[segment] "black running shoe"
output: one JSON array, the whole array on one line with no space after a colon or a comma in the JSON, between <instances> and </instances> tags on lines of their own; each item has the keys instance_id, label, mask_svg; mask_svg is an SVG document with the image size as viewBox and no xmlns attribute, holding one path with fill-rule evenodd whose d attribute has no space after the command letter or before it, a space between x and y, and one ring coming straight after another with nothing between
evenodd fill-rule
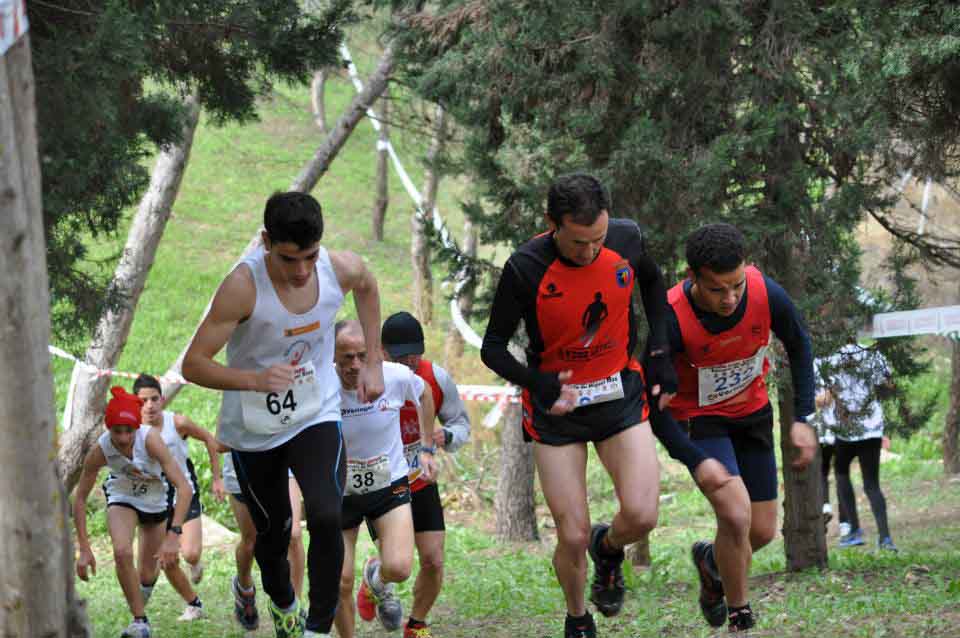
<instances>
[{"instance_id":1,"label":"black running shoe","mask_svg":"<svg viewBox=\"0 0 960 638\"><path fill-rule=\"evenodd\" d=\"M592 527L589 548L589 554L594 563L594 576L591 588L591 595L590 599L604 616L614 616L620 612L624 598L625 588L621 564L626 556L622 550L613 556L602 555L600 548L600 543L610 526L606 524L597 524Z\"/></svg>"},{"instance_id":2,"label":"black running shoe","mask_svg":"<svg viewBox=\"0 0 960 638\"><path fill-rule=\"evenodd\" d=\"M755 622L752 611L748 603L746 606L738 609L731 609L729 613L729 623L728 627L729 633L746 633L755 626Z\"/></svg>"},{"instance_id":3,"label":"black running shoe","mask_svg":"<svg viewBox=\"0 0 960 638\"><path fill-rule=\"evenodd\" d=\"M235 607L234 612L236 620L244 630L253 631L259 627L259 616L256 604L256 589L248 594L243 593L240 588L238 578L235 576L232 581L232 589L235 601Z\"/></svg>"},{"instance_id":4,"label":"black running shoe","mask_svg":"<svg viewBox=\"0 0 960 638\"><path fill-rule=\"evenodd\" d=\"M568 615L565 621L564 638L596 638L597 635L595 623L589 611L583 619L575 619Z\"/></svg>"},{"instance_id":5,"label":"black running shoe","mask_svg":"<svg viewBox=\"0 0 960 638\"><path fill-rule=\"evenodd\" d=\"M713 544L703 541L696 541L691 548L692 560L699 576L700 584L699 604L705 620L713 627L722 627L727 617L727 608L725 603L722 583L713 573L706 559Z\"/></svg>"}]
</instances>

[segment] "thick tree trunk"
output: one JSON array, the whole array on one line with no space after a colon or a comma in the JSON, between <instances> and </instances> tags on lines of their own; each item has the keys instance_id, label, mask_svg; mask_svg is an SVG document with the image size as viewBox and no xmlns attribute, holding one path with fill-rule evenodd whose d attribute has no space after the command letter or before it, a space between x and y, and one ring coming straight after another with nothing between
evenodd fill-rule
<instances>
[{"instance_id":1,"label":"thick tree trunk","mask_svg":"<svg viewBox=\"0 0 960 638\"><path fill-rule=\"evenodd\" d=\"M500 474L495 498L496 536L503 541L530 541L539 539L535 511L534 488L534 466L532 450L532 444L523 440L521 421L521 405L510 403L505 411L503 428L501 434L501 453Z\"/></svg>"},{"instance_id":2,"label":"thick tree trunk","mask_svg":"<svg viewBox=\"0 0 960 638\"><path fill-rule=\"evenodd\" d=\"M424 324L431 324L433 315L433 283L430 265L430 252L424 229L424 222L418 211L414 211L411 221L411 256L414 278L414 312ZM437 105L435 119L434 134L427 152L425 185L423 191L423 200L422 215L431 216L435 208L438 188L441 175L435 164L444 149L446 130L446 115L442 107Z\"/></svg>"},{"instance_id":3,"label":"thick tree trunk","mask_svg":"<svg viewBox=\"0 0 960 638\"><path fill-rule=\"evenodd\" d=\"M500 473L495 498L496 534L501 541L530 541L539 539L536 517L534 489L535 466L533 456L532 444L523 440L521 420L522 412L520 403L509 403L504 413L504 424L501 431ZM510 343L511 353L521 361L525 361L525 352L515 343Z\"/></svg>"},{"instance_id":4,"label":"thick tree trunk","mask_svg":"<svg viewBox=\"0 0 960 638\"><path fill-rule=\"evenodd\" d=\"M82 370L73 392L72 423L63 423L64 431L58 456L58 469L65 484L70 491L77 481L84 457L100 432L107 391L112 377L99 375L91 369L112 369L119 360L133 321L135 309L153 262L186 168L199 115L199 105L192 97L188 101L188 116L179 144L161 150L152 174L149 188L141 200L131 225L125 247L111 283L111 291L119 297L119 305L107 309L99 320L83 360L92 368Z\"/></svg>"},{"instance_id":5,"label":"thick tree trunk","mask_svg":"<svg viewBox=\"0 0 960 638\"><path fill-rule=\"evenodd\" d=\"M56 422L52 406L53 392L48 345L50 337L49 293L42 216L40 167L38 162L34 86L29 36L24 34L0 59L0 244L0 295L5 301L5 325L0 337L0 431L4 443L0 448L0 569L0 635L9 638L60 637L89 635L73 589L73 560L66 494L49 460L55 445Z\"/></svg>"},{"instance_id":6,"label":"thick tree trunk","mask_svg":"<svg viewBox=\"0 0 960 638\"><path fill-rule=\"evenodd\" d=\"M308 193L313 189L343 146L356 126L361 121L372 104L385 90L395 64L394 46L391 42L386 47L375 71L369 78L362 91L356 95L345 112L339 119L323 144L318 148L313 157L304 167L291 186L290 190Z\"/></svg>"},{"instance_id":7,"label":"thick tree trunk","mask_svg":"<svg viewBox=\"0 0 960 638\"><path fill-rule=\"evenodd\" d=\"M475 288L472 284L464 284L465 273L458 273L455 290L459 291L457 302L461 313L465 320L469 321L473 308ZM452 361L461 357L464 351L464 340L457 328L451 328L448 333L445 345L445 360L449 365ZM477 254L478 242L478 231L472 221L467 219L464 225L464 241L463 250L464 254L471 258L475 258Z\"/></svg>"},{"instance_id":8,"label":"thick tree trunk","mask_svg":"<svg viewBox=\"0 0 960 638\"><path fill-rule=\"evenodd\" d=\"M385 51L376 71L369 79L365 89L353 100L339 120L337 124L291 184L288 190L292 191L309 192L329 167L371 105L386 89L387 81L393 65L392 47L388 47ZM163 392L167 405L173 400L182 388L182 384L171 379L180 377L183 358L198 329L210 310L209 302L193 334L184 347L177 359L166 372L163 384ZM262 245L261 229L257 229L237 261L238 262Z\"/></svg>"},{"instance_id":9,"label":"thick tree trunk","mask_svg":"<svg viewBox=\"0 0 960 638\"><path fill-rule=\"evenodd\" d=\"M324 68L315 72L311 85L311 95L312 109L315 123L319 128L322 134L326 135L329 133L326 121L325 96L325 85L327 77L327 72Z\"/></svg>"},{"instance_id":10,"label":"thick tree trunk","mask_svg":"<svg viewBox=\"0 0 960 638\"><path fill-rule=\"evenodd\" d=\"M950 406L946 418L944 431L943 448L944 472L949 475L960 474L960 335L952 341L952 368L950 388Z\"/></svg>"},{"instance_id":11,"label":"thick tree trunk","mask_svg":"<svg viewBox=\"0 0 960 638\"><path fill-rule=\"evenodd\" d=\"M374 240L383 242L385 217L389 202L388 180L389 170L389 157L387 148L389 140L389 91L385 91L382 99L381 120L377 150L376 199L374 203L372 218L372 232Z\"/></svg>"},{"instance_id":12,"label":"thick tree trunk","mask_svg":"<svg viewBox=\"0 0 960 638\"><path fill-rule=\"evenodd\" d=\"M800 472L791 467L797 453L790 441L790 431L795 420L794 401L795 394L787 365L778 366L778 396L784 492L784 516L783 525L784 545L788 571L799 571L811 567L826 568L828 559L828 553L822 516L823 497L820 476L820 455L818 450L809 466ZM784 243L776 252L784 260L779 271L783 274L780 281L790 296L795 299L804 295L799 278L799 260L795 250Z\"/></svg>"}]
</instances>

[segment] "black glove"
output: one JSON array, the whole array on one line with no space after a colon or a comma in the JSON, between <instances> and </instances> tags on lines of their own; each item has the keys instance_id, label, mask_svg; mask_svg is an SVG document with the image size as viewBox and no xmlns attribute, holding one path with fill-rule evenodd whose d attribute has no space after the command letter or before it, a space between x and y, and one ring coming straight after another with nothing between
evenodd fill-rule
<instances>
[{"instance_id":1,"label":"black glove","mask_svg":"<svg viewBox=\"0 0 960 638\"><path fill-rule=\"evenodd\" d=\"M677 392L678 386L678 380L668 348L657 348L645 353L643 364L648 395L652 401L659 398L652 395L654 386L660 385L660 394L673 394Z\"/></svg>"}]
</instances>

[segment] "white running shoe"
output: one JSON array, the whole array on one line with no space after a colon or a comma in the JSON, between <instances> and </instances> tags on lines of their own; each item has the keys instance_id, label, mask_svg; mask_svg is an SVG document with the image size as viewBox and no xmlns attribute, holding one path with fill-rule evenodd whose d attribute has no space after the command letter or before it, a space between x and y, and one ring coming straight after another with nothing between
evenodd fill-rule
<instances>
[{"instance_id":1,"label":"white running shoe","mask_svg":"<svg viewBox=\"0 0 960 638\"><path fill-rule=\"evenodd\" d=\"M190 578L192 583L196 585L200 583L203 577L204 573L204 567L202 562L198 562L197 564L190 566Z\"/></svg>"},{"instance_id":2,"label":"white running shoe","mask_svg":"<svg viewBox=\"0 0 960 638\"><path fill-rule=\"evenodd\" d=\"M121 638L151 638L151 631L149 623L144 621L134 620L121 634Z\"/></svg>"},{"instance_id":3,"label":"white running shoe","mask_svg":"<svg viewBox=\"0 0 960 638\"><path fill-rule=\"evenodd\" d=\"M187 622L202 619L205 615L202 607L198 607L193 605L188 605L182 614L178 617L178 621Z\"/></svg>"}]
</instances>

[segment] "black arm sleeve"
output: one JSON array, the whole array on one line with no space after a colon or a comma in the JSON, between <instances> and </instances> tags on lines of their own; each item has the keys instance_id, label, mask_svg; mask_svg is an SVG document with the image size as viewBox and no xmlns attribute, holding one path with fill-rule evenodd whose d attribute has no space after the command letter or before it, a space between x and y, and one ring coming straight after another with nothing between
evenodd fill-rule
<instances>
[{"instance_id":1,"label":"black arm sleeve","mask_svg":"<svg viewBox=\"0 0 960 638\"><path fill-rule=\"evenodd\" d=\"M662 273L657 264L647 255L644 245L642 235L637 228L636 237L629 245L630 262L635 272L636 284L639 288L648 326L650 331L648 343L654 350L668 347L667 332L667 311L666 288Z\"/></svg>"},{"instance_id":2,"label":"black arm sleeve","mask_svg":"<svg viewBox=\"0 0 960 638\"><path fill-rule=\"evenodd\" d=\"M698 465L708 458L689 438L669 412L660 411L658 401L650 401L650 422L653 433L665 448L671 457L681 462L693 473Z\"/></svg>"},{"instance_id":3,"label":"black arm sleeve","mask_svg":"<svg viewBox=\"0 0 960 638\"><path fill-rule=\"evenodd\" d=\"M522 309L533 293L526 291L527 301L524 301L525 292L510 260L507 261L502 272L490 311L490 317L481 348L481 359L487 367L509 382L530 390L541 404L550 408L560 395L561 386L556 373L545 373L528 367L519 362L508 350L508 345L523 317Z\"/></svg>"},{"instance_id":4,"label":"black arm sleeve","mask_svg":"<svg viewBox=\"0 0 960 638\"><path fill-rule=\"evenodd\" d=\"M795 398L794 403L795 415L802 417L812 414L815 410L815 389L812 345L809 333L797 308L784 289L778 284L768 277L764 277L770 309L772 331L783 343L789 359Z\"/></svg>"}]
</instances>

